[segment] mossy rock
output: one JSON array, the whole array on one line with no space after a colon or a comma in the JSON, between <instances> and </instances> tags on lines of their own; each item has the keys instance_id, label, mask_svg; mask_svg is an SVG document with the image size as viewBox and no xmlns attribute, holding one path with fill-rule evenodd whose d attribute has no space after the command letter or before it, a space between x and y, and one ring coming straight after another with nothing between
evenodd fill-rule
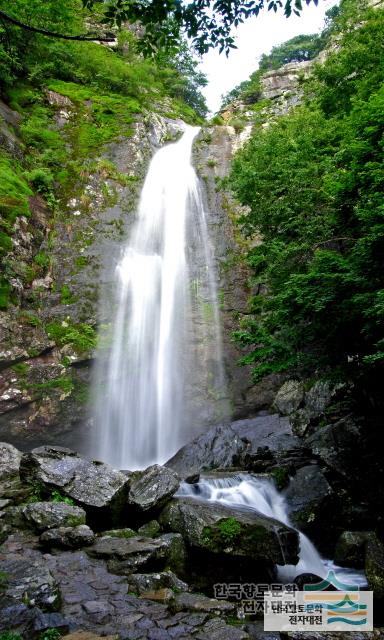
<instances>
[{"instance_id":1,"label":"mossy rock","mask_svg":"<svg viewBox=\"0 0 384 640\"><path fill-rule=\"evenodd\" d=\"M268 561L274 564L296 564L298 557L298 535L296 531L271 518L252 512L245 512L213 503L201 503L196 500L186 499L173 499L165 508L159 518L160 524L166 529L180 533L189 546L215 554L223 554L235 557L252 558L252 560Z\"/></svg>"}]
</instances>

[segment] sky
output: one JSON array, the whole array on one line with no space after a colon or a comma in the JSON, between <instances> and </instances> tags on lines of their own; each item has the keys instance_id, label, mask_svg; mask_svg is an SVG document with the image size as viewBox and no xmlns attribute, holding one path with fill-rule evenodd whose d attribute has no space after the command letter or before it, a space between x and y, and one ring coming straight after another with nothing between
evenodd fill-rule
<instances>
[{"instance_id":1,"label":"sky","mask_svg":"<svg viewBox=\"0 0 384 640\"><path fill-rule=\"evenodd\" d=\"M293 15L289 18L285 17L282 10L276 13L264 10L257 18L248 19L233 32L236 38L237 49L232 51L228 58L223 54L219 54L217 50L210 51L203 58L200 68L208 76L208 86L203 89L209 109L213 113L217 112L221 104L221 96L229 91L244 80L248 79L249 75L257 69L260 56L264 53L269 53L272 47L288 40L297 35L315 33L322 30L326 11L337 3L335 0L320 0L317 8L313 3L304 6L300 17Z\"/></svg>"}]
</instances>

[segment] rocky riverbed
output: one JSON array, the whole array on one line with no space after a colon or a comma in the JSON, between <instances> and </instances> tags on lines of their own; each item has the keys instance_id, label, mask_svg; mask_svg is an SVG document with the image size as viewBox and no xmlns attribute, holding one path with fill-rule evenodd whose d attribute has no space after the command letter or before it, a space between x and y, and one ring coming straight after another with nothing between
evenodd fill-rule
<instances>
[{"instance_id":1,"label":"rocky riverbed","mask_svg":"<svg viewBox=\"0 0 384 640\"><path fill-rule=\"evenodd\" d=\"M141 472L120 472L99 461L88 460L75 452L61 447L44 446L23 454L6 442L0 445L0 532L2 544L0 554L0 630L18 633L25 640L41 639L46 629L56 629L65 637L75 640L89 640L97 638L165 640L190 638L228 640L301 638L299 634L267 633L262 630L262 619L242 617L237 600L214 599L213 582L264 583L276 580L276 565L298 563L299 540L297 530L260 514L240 511L227 506L175 496L183 479L195 484L203 471L224 475L240 471L253 475L262 472L284 490L293 522L311 533L314 526L320 531L328 509L334 521L338 488L319 456L292 431L286 418L270 415L214 428L182 449L164 466L154 465ZM340 565L365 568L369 587L374 590L377 603L382 601L384 555L381 543L374 530L342 531L340 522L328 540L337 535L335 552ZM312 639L325 640L334 636L341 640L345 634L318 634ZM379 628L363 638L381 638L383 631ZM347 633L346 640L360 640L360 633Z\"/></svg>"}]
</instances>

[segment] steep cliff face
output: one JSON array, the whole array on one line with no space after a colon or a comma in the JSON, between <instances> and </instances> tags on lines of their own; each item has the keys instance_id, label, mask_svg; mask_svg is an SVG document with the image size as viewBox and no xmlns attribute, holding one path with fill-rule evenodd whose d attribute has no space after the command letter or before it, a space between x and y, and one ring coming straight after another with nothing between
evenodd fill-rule
<instances>
[{"instance_id":1,"label":"steep cliff face","mask_svg":"<svg viewBox=\"0 0 384 640\"><path fill-rule=\"evenodd\" d=\"M29 208L28 215L18 216L12 229L12 245L3 257L4 273L12 272L8 285L11 302L0 313L0 439L14 442L25 448L41 443L54 442L79 446L86 430L91 369L98 320L109 323L110 317L98 318L98 301L101 287L108 289L113 260L133 221L138 197L148 163L155 149L179 134L178 122L151 112L136 118L127 134L98 149L85 160L74 182L60 193L60 202L49 202L46 197L26 192ZM79 125L90 109L90 105L81 108L67 97L49 90L42 98L52 111L50 127L65 138L68 162L76 155ZM16 162L23 157L24 146L19 134L20 114L1 103L1 140Z\"/></svg>"},{"instance_id":2,"label":"steep cliff face","mask_svg":"<svg viewBox=\"0 0 384 640\"><path fill-rule=\"evenodd\" d=\"M242 258L248 246L247 241L240 232L237 222L244 210L228 191L222 188L221 179L228 175L230 164L235 152L245 141L253 125L248 125L241 132L236 132L235 128L229 125L207 127L202 130L195 145L194 159L196 168L203 185L207 211L209 231L214 250L218 283L218 293L223 331L223 356L228 385L228 396L233 417L246 417L271 405L280 381L279 376L270 376L258 384L253 384L250 368L239 363L243 353L240 346L233 340L233 332L238 329L239 319L249 313L248 300L250 296L258 293L252 283L251 274Z\"/></svg>"},{"instance_id":3,"label":"steep cliff face","mask_svg":"<svg viewBox=\"0 0 384 640\"><path fill-rule=\"evenodd\" d=\"M293 107L299 104L303 96L302 83L309 76L314 63L322 59L323 53L314 60L288 63L279 68L267 72L261 75L259 91L245 100L241 97L224 107L220 114L225 123L233 124L238 131L259 118L267 125L270 120L281 115L285 115Z\"/></svg>"}]
</instances>

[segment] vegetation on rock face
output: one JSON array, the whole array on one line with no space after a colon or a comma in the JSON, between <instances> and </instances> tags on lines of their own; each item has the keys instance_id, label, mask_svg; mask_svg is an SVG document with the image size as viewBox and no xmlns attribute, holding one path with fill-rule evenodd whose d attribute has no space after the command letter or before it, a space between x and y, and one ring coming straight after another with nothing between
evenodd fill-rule
<instances>
[{"instance_id":1,"label":"vegetation on rock face","mask_svg":"<svg viewBox=\"0 0 384 640\"><path fill-rule=\"evenodd\" d=\"M277 69L286 64L292 62L300 62L313 60L324 47L328 39L331 29L329 25L322 35L315 34L311 35L299 35L286 42L272 48L270 54L263 54L260 59L259 67L256 71L252 73L249 79L242 82L222 97L222 108L228 105L234 100L239 99L246 104L257 102L261 95L261 87L260 80L262 75L268 71ZM330 23L333 12L330 9L328 21Z\"/></svg>"},{"instance_id":2,"label":"vegetation on rock face","mask_svg":"<svg viewBox=\"0 0 384 640\"><path fill-rule=\"evenodd\" d=\"M183 40L179 37L170 55L165 56L160 49L152 60L143 58L138 49L140 40L131 32L123 29L117 34L116 51L91 42L64 42L33 33L26 33L17 26L7 25L0 28L0 58L2 62L0 74L0 89L6 93L18 80L27 81L34 87L44 85L50 80L55 79L72 82L92 88L99 94L115 94L133 98L138 108L151 105L151 100L167 96L179 98L188 104L188 90L181 91L181 87L189 87L192 95L192 86L197 90L205 82L205 78L196 71L197 64L191 56ZM34 0L16 0L12 4L12 15L30 24L35 23L55 31L61 30L73 35L83 30L86 22L99 20L99 13L91 14L82 7L81 0L70 0L59 5L54 1ZM6 10L8 3L1 0L0 9ZM194 118L191 110L188 116Z\"/></svg>"},{"instance_id":3,"label":"vegetation on rock face","mask_svg":"<svg viewBox=\"0 0 384 640\"><path fill-rule=\"evenodd\" d=\"M52 213L62 208L66 194L71 193L90 170L92 156L99 155L103 145L132 134L132 125L140 115L152 110L171 117L180 117L189 122L197 122L207 111L200 89L206 82L184 41L179 38L171 53L160 50L150 59L145 59L139 51L139 39L131 30L123 29L117 33L116 47L112 49L93 42L64 41L25 31L7 22L2 22L0 28L0 96L15 111L11 125L3 125L3 117L0 111L0 140L5 135L6 144L1 143L0 158L0 260L2 267L0 282L0 309L5 309L14 300L9 282L20 276L10 255L13 247L12 238L17 220L23 217L31 218L31 197L42 196ZM90 14L83 6L81 0L70 0L64 3L39 0L16 0L12 4L11 14L19 20L53 31L64 31L68 34L81 33L89 22L97 29L98 12ZM30 284L36 277L42 277L50 265L49 255L37 248L34 270L22 275L22 280ZM9 10L9 3L0 0L0 10ZM49 91L59 94L50 99Z\"/></svg>"},{"instance_id":4,"label":"vegetation on rock face","mask_svg":"<svg viewBox=\"0 0 384 640\"><path fill-rule=\"evenodd\" d=\"M74 324L69 321L65 321L59 322L52 322L47 325L46 328L48 335L58 346L71 345L77 353L81 354L92 349L96 346L96 331L94 327L85 323Z\"/></svg>"},{"instance_id":5,"label":"vegetation on rock face","mask_svg":"<svg viewBox=\"0 0 384 640\"><path fill-rule=\"evenodd\" d=\"M248 352L243 361L253 364L256 380L271 372L286 371L302 375L327 370L341 376L369 376L372 380L382 368L384 356L384 283L382 265L384 234L382 195L384 186L383 153L384 129L384 10L374 10L346 0L335 23L339 30L337 47L329 51L325 64L316 66L308 85L306 102L267 128L256 127L251 139L234 161L230 184L241 202L250 209L240 222L247 236L261 236L263 241L248 252L247 261L253 272L254 284L262 284L267 294L254 296L251 301L251 314L239 329L236 336Z\"/></svg>"}]
</instances>

